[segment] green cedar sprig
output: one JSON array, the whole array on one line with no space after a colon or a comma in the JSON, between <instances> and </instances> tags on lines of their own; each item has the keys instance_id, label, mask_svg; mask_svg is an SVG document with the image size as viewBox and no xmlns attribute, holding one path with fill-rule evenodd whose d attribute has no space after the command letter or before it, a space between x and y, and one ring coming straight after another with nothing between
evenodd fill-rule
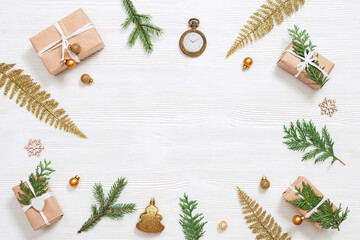
<instances>
[{"instance_id":1,"label":"green cedar sprig","mask_svg":"<svg viewBox=\"0 0 360 240\"><path fill-rule=\"evenodd\" d=\"M120 204L116 204L116 202L127 183L124 178L118 178L108 193L106 198L104 194L103 188L101 183L96 183L93 187L93 195L97 202L97 205L92 205L91 208L92 213L88 220L83 224L78 233L92 229L103 217L107 217L114 220L119 220L126 214L133 213L135 210L135 203Z\"/></svg>"},{"instance_id":2,"label":"green cedar sprig","mask_svg":"<svg viewBox=\"0 0 360 240\"><path fill-rule=\"evenodd\" d=\"M307 47L309 47L313 52L315 49L316 45L313 45L310 39L309 40L310 37L306 30L304 30L300 31L299 27L295 25L294 24L294 29L288 29L289 34L292 38L294 53L302 57L304 57L304 52ZM306 69L305 73L305 77L313 81L312 83L309 83L309 85L318 85L322 88L329 79L326 75L325 77L324 74L315 67L309 64ZM314 63L314 64L320 67L318 62L317 59ZM321 67L322 70L326 67ZM315 56L318 57L318 54Z\"/></svg>"},{"instance_id":3,"label":"green cedar sprig","mask_svg":"<svg viewBox=\"0 0 360 240\"><path fill-rule=\"evenodd\" d=\"M34 189L36 196L38 197L44 194L48 191L48 182L50 179L50 177L48 177L51 173L55 171L48 166L51 164L51 161L46 161L46 158L42 164L41 160L39 164L36 168L36 173L31 173L28 179L30 183ZM34 195L28 186L22 181L20 183L20 189L25 193L23 194L19 192L18 193L19 196L18 201L21 203L25 205L30 205L31 203L31 199L36 197Z\"/></svg>"},{"instance_id":4,"label":"green cedar sprig","mask_svg":"<svg viewBox=\"0 0 360 240\"><path fill-rule=\"evenodd\" d=\"M286 134L283 138L287 140L283 142L291 150L304 152L307 148L312 147L313 149L307 152L303 155L302 160L303 161L315 158L315 163L321 162L331 157L332 159L331 164L334 164L335 161L338 161L344 165L346 164L335 156L333 148L334 144L326 127L326 124L322 129L321 135L317 130L315 126L312 121L306 122L304 119L301 123L298 119L295 125L292 121L288 129L284 124L284 131Z\"/></svg>"},{"instance_id":5,"label":"green cedar sprig","mask_svg":"<svg viewBox=\"0 0 360 240\"><path fill-rule=\"evenodd\" d=\"M150 35L155 35L159 37L163 34L163 28L158 27L151 23L151 16L143 14L138 14L131 0L123 0L123 3L128 16L122 25L122 29L127 29L132 22L135 26L135 27L129 36L127 44L130 48L133 46L138 38L139 38L142 43L145 50L149 55L153 50L153 46Z\"/></svg>"},{"instance_id":6,"label":"green cedar sprig","mask_svg":"<svg viewBox=\"0 0 360 240\"><path fill-rule=\"evenodd\" d=\"M184 192L184 197L180 198L180 202L179 205L181 208L183 214L180 214L181 219L179 221L180 225L182 226L184 235L187 240L197 240L201 238L205 233L203 229L203 227L208 223L206 222L202 222L203 218L203 213L199 213L195 214L193 212L197 207L198 204L196 200L192 200L192 201L189 200L187 195Z\"/></svg>"},{"instance_id":7,"label":"green cedar sprig","mask_svg":"<svg viewBox=\"0 0 360 240\"><path fill-rule=\"evenodd\" d=\"M311 222L319 223L323 228L328 229L337 229L340 231L339 225L347 218L348 213L350 212L347 207L343 213L342 210L341 203L335 211L333 208L333 204L327 199L318 209L317 211L310 216L307 220ZM299 196L300 194L304 198L298 198L291 201L288 200L286 201L294 206L306 211L310 211L316 207L320 202L323 198L323 197L316 195L314 191L309 184L302 182L302 189L295 186L295 188Z\"/></svg>"}]
</instances>

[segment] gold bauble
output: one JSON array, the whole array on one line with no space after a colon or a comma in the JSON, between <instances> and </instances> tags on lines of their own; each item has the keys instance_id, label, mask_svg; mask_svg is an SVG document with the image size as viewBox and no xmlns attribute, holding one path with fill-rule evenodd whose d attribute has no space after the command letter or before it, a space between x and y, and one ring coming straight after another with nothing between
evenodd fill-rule
<instances>
[{"instance_id":1,"label":"gold bauble","mask_svg":"<svg viewBox=\"0 0 360 240\"><path fill-rule=\"evenodd\" d=\"M81 50L81 46L79 44L75 43L74 44L70 44L68 47L68 49L77 55L79 54Z\"/></svg>"},{"instance_id":2,"label":"gold bauble","mask_svg":"<svg viewBox=\"0 0 360 240\"><path fill-rule=\"evenodd\" d=\"M266 177L262 177L261 182L260 180L260 184L261 188L266 190L267 189L270 187L270 182Z\"/></svg>"},{"instance_id":3,"label":"gold bauble","mask_svg":"<svg viewBox=\"0 0 360 240\"><path fill-rule=\"evenodd\" d=\"M76 61L72 59L67 59L63 61L67 68L72 69L76 67Z\"/></svg>"},{"instance_id":4,"label":"gold bauble","mask_svg":"<svg viewBox=\"0 0 360 240\"><path fill-rule=\"evenodd\" d=\"M218 225L219 229L224 230L226 230L228 226L227 222L225 221L221 221Z\"/></svg>"},{"instance_id":5,"label":"gold bauble","mask_svg":"<svg viewBox=\"0 0 360 240\"><path fill-rule=\"evenodd\" d=\"M253 62L252 58L248 57L246 57L243 61L243 69L248 69L253 63Z\"/></svg>"},{"instance_id":6,"label":"gold bauble","mask_svg":"<svg viewBox=\"0 0 360 240\"><path fill-rule=\"evenodd\" d=\"M305 218L304 216L296 215L292 218L292 220L295 225L299 225L303 223L302 222L306 219Z\"/></svg>"},{"instance_id":7,"label":"gold bauble","mask_svg":"<svg viewBox=\"0 0 360 240\"><path fill-rule=\"evenodd\" d=\"M73 176L69 181L69 185L72 187L77 187L79 183L80 179L80 178L77 174L74 178Z\"/></svg>"},{"instance_id":8,"label":"gold bauble","mask_svg":"<svg viewBox=\"0 0 360 240\"><path fill-rule=\"evenodd\" d=\"M87 74L83 74L81 77L81 81L86 84L91 84L95 81Z\"/></svg>"}]
</instances>

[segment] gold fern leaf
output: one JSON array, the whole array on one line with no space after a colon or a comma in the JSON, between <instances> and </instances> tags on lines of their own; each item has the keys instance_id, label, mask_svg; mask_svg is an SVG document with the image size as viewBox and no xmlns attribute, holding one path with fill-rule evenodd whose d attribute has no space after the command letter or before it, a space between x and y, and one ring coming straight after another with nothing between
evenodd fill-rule
<instances>
[{"instance_id":1,"label":"gold fern leaf","mask_svg":"<svg viewBox=\"0 0 360 240\"><path fill-rule=\"evenodd\" d=\"M10 92L9 98L12 99L17 93L16 102L21 107L26 106L27 110L32 113L35 117L48 124L66 132L72 133L82 138L87 138L71 120L62 108L58 109L58 103L54 99L50 99L50 94L43 90L40 90L40 85L33 81L29 75L22 74L23 70L19 69L12 70L15 64L0 63L0 88L4 87L4 93L5 97Z\"/></svg>"},{"instance_id":2,"label":"gold fern leaf","mask_svg":"<svg viewBox=\"0 0 360 240\"><path fill-rule=\"evenodd\" d=\"M281 24L284 20L284 15L289 16L293 13L299 10L300 5L304 5L306 0L266 0L267 4L263 4L250 18L247 23L240 31L239 35L230 49L227 54L226 59L238 50L253 42L254 42L263 37L272 30L274 26L274 21L277 24Z\"/></svg>"},{"instance_id":3,"label":"gold fern leaf","mask_svg":"<svg viewBox=\"0 0 360 240\"><path fill-rule=\"evenodd\" d=\"M291 240L287 233L282 234L282 229L275 221L271 214L267 214L265 210L254 200L251 199L244 191L237 187L238 191L238 196L243 210L243 214L246 214L245 219L248 224L252 224L249 227L256 236L256 239L277 240Z\"/></svg>"}]
</instances>

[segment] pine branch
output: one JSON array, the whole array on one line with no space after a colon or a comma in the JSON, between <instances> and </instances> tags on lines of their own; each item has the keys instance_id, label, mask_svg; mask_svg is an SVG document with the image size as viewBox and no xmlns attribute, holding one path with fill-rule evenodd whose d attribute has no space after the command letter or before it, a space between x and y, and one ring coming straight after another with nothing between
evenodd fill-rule
<instances>
[{"instance_id":1,"label":"pine branch","mask_svg":"<svg viewBox=\"0 0 360 240\"><path fill-rule=\"evenodd\" d=\"M337 229L340 231L339 225L347 218L348 213L350 212L347 207L343 213L342 210L341 203L336 210L333 209L333 205L328 198L318 209L317 211L310 216L307 220L311 222L319 223L323 228L328 229ZM321 201L323 197L316 195L314 191L309 184L302 182L302 189L295 186L298 195L304 196L302 198L298 198L292 201L287 200L288 203L293 204L292 205L308 212L315 208Z\"/></svg>"},{"instance_id":2,"label":"pine branch","mask_svg":"<svg viewBox=\"0 0 360 240\"><path fill-rule=\"evenodd\" d=\"M93 195L96 200L98 205L92 205L91 208L92 213L88 220L83 224L78 233L92 229L103 217L107 217L114 220L118 220L122 219L124 215L135 212L135 203L123 204L116 204L116 202L127 183L126 178L118 178L116 182L113 185L106 198L103 192L103 188L101 183L95 183L93 190Z\"/></svg>"},{"instance_id":3,"label":"pine branch","mask_svg":"<svg viewBox=\"0 0 360 240\"><path fill-rule=\"evenodd\" d=\"M283 142L290 150L303 152L310 147L314 148L303 155L302 160L303 161L315 158L315 163L324 161L329 158L332 158L331 165L336 161L338 161L344 165L346 165L341 160L334 155L334 151L333 149L334 143L329 134L325 125L322 129L322 136L317 130L311 120L307 123L304 119L301 123L298 119L295 126L291 121L289 129L284 125L284 131L286 134L283 138L287 140Z\"/></svg>"},{"instance_id":4,"label":"pine branch","mask_svg":"<svg viewBox=\"0 0 360 240\"><path fill-rule=\"evenodd\" d=\"M206 222L202 222L204 218L202 213L200 213L194 214L193 212L197 207L198 204L196 200L190 201L189 201L188 197L185 193L183 198L180 198L180 202L179 205L181 208L183 214L180 214L181 219L179 221L180 225L182 226L184 235L187 240L197 240L201 238L205 233L203 229L203 227L208 223Z\"/></svg>"},{"instance_id":5,"label":"pine branch","mask_svg":"<svg viewBox=\"0 0 360 240\"><path fill-rule=\"evenodd\" d=\"M138 38L139 38L142 43L145 50L149 55L153 50L153 46L150 35L161 36L163 33L163 29L154 25L150 23L151 19L151 15L138 14L131 0L123 0L124 7L129 17L123 22L122 27L123 29L127 29L132 22L135 26L135 27L129 36L127 44L130 48L133 46Z\"/></svg>"},{"instance_id":6,"label":"pine branch","mask_svg":"<svg viewBox=\"0 0 360 240\"><path fill-rule=\"evenodd\" d=\"M44 163L41 162L41 160L39 164L36 168L36 174L32 173L30 175L28 179L34 190L37 197L38 197L44 194L48 191L48 182L50 179L50 177L48 177L51 173L55 171L48 166L51 164L51 161L47 162L45 158ZM21 203L25 205L30 205L31 203L31 199L35 197L29 187L25 185L25 184L22 180L20 183L20 189L25 193L23 194L19 192L18 193L19 196L18 201Z\"/></svg>"},{"instance_id":7,"label":"pine branch","mask_svg":"<svg viewBox=\"0 0 360 240\"><path fill-rule=\"evenodd\" d=\"M304 5L306 0L266 0L267 3L262 5L250 18L247 23L240 31L239 35L227 54L227 58L237 51L249 44L254 42L258 40L263 37L272 30L274 26L274 22L279 25L284 21L285 16L289 16L295 12L299 10L300 5Z\"/></svg>"},{"instance_id":8,"label":"pine branch","mask_svg":"<svg viewBox=\"0 0 360 240\"><path fill-rule=\"evenodd\" d=\"M76 135L82 138L86 138L86 137L71 120L66 113L64 109L58 109L58 103L54 99L50 99L51 95L42 89L40 92L40 85L33 81L29 75L22 75L23 70L18 69L14 70L11 70L16 64L10 64L0 63L0 88L5 87L4 93L5 97L10 92L9 98L12 99L17 93L16 102L21 107L26 106L27 110L37 117L41 121L45 120L45 123L49 123L49 125L59 129Z\"/></svg>"},{"instance_id":9,"label":"pine branch","mask_svg":"<svg viewBox=\"0 0 360 240\"><path fill-rule=\"evenodd\" d=\"M304 54L305 50L309 47L313 52L315 49L316 45L313 45L310 39L310 37L306 30L299 31L301 30L297 27L299 26L294 25L294 29L288 29L289 33L289 34L292 38L294 53L304 58ZM326 75L325 77L324 74L315 67L309 64L306 69L305 73L305 77L313 81L310 85L318 85L322 88L329 79ZM317 59L314 63L314 64L320 67L318 62ZM322 70L325 67L321 67ZM318 57L318 54L315 56Z\"/></svg>"},{"instance_id":10,"label":"pine branch","mask_svg":"<svg viewBox=\"0 0 360 240\"><path fill-rule=\"evenodd\" d=\"M280 240L291 240L291 237L288 237L288 233L282 233L282 229L270 214L267 214L265 210L254 200L249 197L243 190L237 187L238 191L238 196L243 210L243 214L246 214L245 219L248 224L252 224L248 227L256 235L256 239Z\"/></svg>"}]
</instances>

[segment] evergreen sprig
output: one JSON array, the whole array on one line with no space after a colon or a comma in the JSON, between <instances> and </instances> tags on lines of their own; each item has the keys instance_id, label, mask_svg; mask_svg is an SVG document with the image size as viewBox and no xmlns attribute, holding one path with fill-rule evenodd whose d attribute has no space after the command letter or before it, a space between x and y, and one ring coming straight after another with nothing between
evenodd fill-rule
<instances>
[{"instance_id":1,"label":"evergreen sprig","mask_svg":"<svg viewBox=\"0 0 360 240\"><path fill-rule=\"evenodd\" d=\"M344 165L346 164L335 156L333 148L334 144L326 127L326 124L322 129L321 134L317 131L315 126L312 121L306 122L304 119L301 123L298 119L295 125L292 121L289 127L284 126L284 131L286 134L283 138L287 140L282 143L287 145L288 149L304 152L307 148L312 147L313 149L307 152L303 155L302 160L303 161L315 158L315 163L321 162L331 157L332 159L331 164L334 164L335 161L338 161Z\"/></svg>"},{"instance_id":2,"label":"evergreen sprig","mask_svg":"<svg viewBox=\"0 0 360 240\"><path fill-rule=\"evenodd\" d=\"M39 165L36 167L36 171L35 174L31 173L28 179L33 188L36 195L38 197L44 194L48 191L48 182L50 179L49 175L53 172L55 171L48 166L51 164L51 161L46 161L46 159L45 158L44 163L40 161ZM31 199L36 197L34 195L28 186L22 181L20 183L20 189L24 192L23 194L19 192L18 193L19 196L18 201L23 204L26 205L30 205L31 203Z\"/></svg>"},{"instance_id":3,"label":"evergreen sprig","mask_svg":"<svg viewBox=\"0 0 360 240\"><path fill-rule=\"evenodd\" d=\"M341 203L336 210L333 209L333 205L328 198L318 209L317 211L310 216L307 220L311 222L319 223L323 228L328 229L337 229L340 231L339 225L347 218L348 213L350 212L347 207L343 213L342 210ZM302 182L302 189L296 186L295 187L297 194L302 196L304 198L298 198L291 201L288 200L286 201L294 206L306 211L310 211L316 207L321 201L323 197L316 195L314 191L309 184Z\"/></svg>"},{"instance_id":4,"label":"evergreen sprig","mask_svg":"<svg viewBox=\"0 0 360 240\"><path fill-rule=\"evenodd\" d=\"M197 240L201 238L205 233L203 229L207 222L203 222L204 216L203 218L203 213L198 213L194 214L193 212L197 207L198 204L196 200L194 200L190 201L187 195L184 192L184 197L180 198L180 202L179 205L181 208L183 214L180 214L180 218L179 222L183 229L183 232L187 240Z\"/></svg>"},{"instance_id":5,"label":"evergreen sprig","mask_svg":"<svg viewBox=\"0 0 360 240\"><path fill-rule=\"evenodd\" d=\"M132 22L135 26L135 27L129 36L127 44L130 48L133 46L138 38L139 38L142 43L144 48L147 53L151 53L153 50L153 46L150 35L155 35L159 37L163 34L163 28L158 27L151 23L151 16L143 14L138 14L131 0L123 0L123 3L128 16L122 25L122 29L127 29Z\"/></svg>"},{"instance_id":6,"label":"evergreen sprig","mask_svg":"<svg viewBox=\"0 0 360 240\"><path fill-rule=\"evenodd\" d=\"M296 25L294 25L294 29L288 29L289 34L292 38L294 53L302 57L304 57L304 53L307 47L309 47L313 52L315 49L316 45L315 45L311 42L310 37L306 30L304 30L300 31L299 27ZM309 64L304 72L305 73L305 77L313 81L312 83L309 83L309 85L318 85L322 88L329 79L328 77L323 74L320 70L310 64ZM314 64L320 67L318 62L317 59L314 63ZM326 67L321 67L322 70ZM316 54L316 57L318 57L318 54Z\"/></svg>"},{"instance_id":7,"label":"evergreen sprig","mask_svg":"<svg viewBox=\"0 0 360 240\"><path fill-rule=\"evenodd\" d=\"M92 213L88 220L83 224L78 233L92 229L103 217L107 217L115 220L119 220L126 214L133 213L135 210L135 203L120 204L116 204L116 202L127 183L124 178L118 178L111 188L106 197L104 196L103 188L101 183L96 183L93 187L93 195L97 202L97 205L92 205L91 208Z\"/></svg>"}]
</instances>

